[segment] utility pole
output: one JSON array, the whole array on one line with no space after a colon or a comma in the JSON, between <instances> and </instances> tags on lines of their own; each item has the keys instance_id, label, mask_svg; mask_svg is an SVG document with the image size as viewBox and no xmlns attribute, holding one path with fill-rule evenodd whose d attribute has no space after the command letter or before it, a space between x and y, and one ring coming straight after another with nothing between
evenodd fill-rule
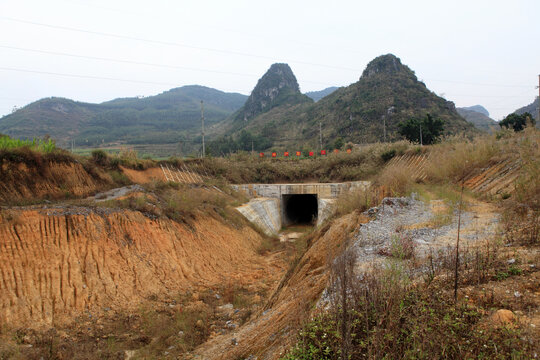
<instances>
[{"instance_id":1,"label":"utility pole","mask_svg":"<svg viewBox=\"0 0 540 360\"><path fill-rule=\"evenodd\" d=\"M320 139L319 138L320 145L320 149L318 150L322 150L322 122L319 122L319 127Z\"/></svg>"},{"instance_id":2,"label":"utility pole","mask_svg":"<svg viewBox=\"0 0 540 360\"><path fill-rule=\"evenodd\" d=\"M251 144L251 154L253 157L254 153L254 143L252 139Z\"/></svg>"},{"instance_id":3,"label":"utility pole","mask_svg":"<svg viewBox=\"0 0 540 360\"><path fill-rule=\"evenodd\" d=\"M204 119L204 107L202 99L201 101L201 114L202 132L202 158L206 157L205 156L205 138Z\"/></svg>"},{"instance_id":4,"label":"utility pole","mask_svg":"<svg viewBox=\"0 0 540 360\"><path fill-rule=\"evenodd\" d=\"M383 137L385 143L386 141L386 117L387 116L383 115Z\"/></svg>"},{"instance_id":5,"label":"utility pole","mask_svg":"<svg viewBox=\"0 0 540 360\"><path fill-rule=\"evenodd\" d=\"M536 123L540 122L540 74L538 75L539 79L539 86L537 87L539 90L539 95L538 99L537 110L538 116L536 121L538 122Z\"/></svg>"},{"instance_id":6,"label":"utility pole","mask_svg":"<svg viewBox=\"0 0 540 360\"><path fill-rule=\"evenodd\" d=\"M420 124L420 142L421 146L423 146L422 131L421 122Z\"/></svg>"}]
</instances>

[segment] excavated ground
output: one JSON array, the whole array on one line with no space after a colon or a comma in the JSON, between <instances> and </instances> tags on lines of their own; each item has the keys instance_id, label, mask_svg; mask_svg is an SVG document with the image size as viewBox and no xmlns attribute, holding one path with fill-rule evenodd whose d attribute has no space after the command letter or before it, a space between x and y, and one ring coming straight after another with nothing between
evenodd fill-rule
<instances>
[{"instance_id":1,"label":"excavated ground","mask_svg":"<svg viewBox=\"0 0 540 360\"><path fill-rule=\"evenodd\" d=\"M139 341L139 336L149 337L139 331L147 322L141 309L150 309L157 314L164 313L172 321L185 311L199 315L206 323L198 325L203 329L199 341L217 332L228 331L239 325L253 311L261 306L263 299L275 288L286 269L290 254L281 247L273 251L260 252L262 237L248 226L236 227L216 217L200 216L189 226L166 219L151 219L136 211L66 206L53 206L3 210L0 223L0 328L22 333L18 351L26 358L39 357L43 352L43 338L50 335L66 348L58 353L70 358L70 347L84 349L79 353L88 355L102 348L98 340L121 337L123 345L135 350L148 345L153 339ZM167 340L175 345L180 337L176 333L176 338ZM124 351L111 353L123 358ZM175 352L182 353L182 348L178 347ZM127 325L117 328L119 322Z\"/></svg>"},{"instance_id":2,"label":"excavated ground","mask_svg":"<svg viewBox=\"0 0 540 360\"><path fill-rule=\"evenodd\" d=\"M3 171L11 176L0 188L0 204L25 203L65 197L66 193L86 200L54 201L31 206L4 206L0 211L0 358L35 359L50 357L87 359L107 357L120 358L130 357L153 358L160 355L164 347L171 354L182 354L211 336L231 331L245 321L263 302L279 283L296 249L295 244L280 244L278 239L265 239L244 221L233 220L222 209L195 212L188 221L179 223L163 217L125 209L102 207L101 203L131 197L138 199L153 197L138 185L105 191L113 183L106 173L89 173L78 163L51 163L39 170L22 164L4 164ZM161 168L142 171L123 169L124 174L136 182L145 183L163 180ZM228 195L215 191L222 198Z\"/></svg>"},{"instance_id":3,"label":"excavated ground","mask_svg":"<svg viewBox=\"0 0 540 360\"><path fill-rule=\"evenodd\" d=\"M20 202L33 202L39 199L56 199L87 196L97 192L113 183L111 176L96 167L91 174L78 162L68 161L63 162L53 161L47 161L40 164L32 164L9 162L0 162L0 175L2 180L0 184L0 204L12 204Z\"/></svg>"},{"instance_id":4,"label":"excavated ground","mask_svg":"<svg viewBox=\"0 0 540 360\"><path fill-rule=\"evenodd\" d=\"M286 242L273 246L262 246L266 240L248 226L235 225L218 216L200 215L188 225L144 215L138 211L66 205L19 207L2 210L0 220L0 357L37 359L53 352L57 358L115 358L278 359L295 340L298 329L310 316L327 286L329 265L350 240L376 239L367 243L358 242L361 263L377 260L380 250L392 239L379 236L399 229L411 232L421 249L431 246L443 247L454 241L456 233L455 218L448 224L437 226L431 219L437 215L437 202L427 205L414 202L403 206L392 203L380 210L374 221L371 214L354 213L336 220L294 242ZM31 187L9 182L0 189L1 199L58 196L67 189L81 198L106 189L107 175L89 175L79 164L53 165L44 182L27 180ZM477 242L494 235L498 216L494 206L469 198L470 203L463 218L462 233L466 242ZM487 168L486 173L479 173L466 185L481 193L487 188L478 185L490 183L489 190L506 191L510 183L505 175L500 182L492 181ZM161 169L156 168L143 171L122 170L132 181L144 183L162 179ZM539 304L540 287L536 277L520 294L520 301ZM295 245L307 242L308 250L294 261ZM116 198L126 195L122 190L104 194L91 200ZM467 290L473 300L479 298L478 289ZM18 164L17 172L38 175ZM537 313L528 315L534 325L539 322ZM501 294L510 302L512 294L509 289ZM56 175L60 180L49 180Z\"/></svg>"},{"instance_id":5,"label":"excavated ground","mask_svg":"<svg viewBox=\"0 0 540 360\"><path fill-rule=\"evenodd\" d=\"M353 214L337 220L330 226L315 232L312 245L296 266L292 268L266 306L264 310L237 331L219 336L200 346L188 359L279 359L294 341L301 324L309 319L315 308L325 306L324 296L329 274L329 265L349 239L356 249L358 271L387 259L381 250L390 245L394 235L400 233L409 233L417 247L419 261L427 254L429 248L438 249L454 246L457 233L457 215L449 223L441 225L431 221L441 210L440 201L433 201L429 204L406 198L388 198L370 219L367 214ZM519 258L524 276L521 282L490 282L484 286L464 288L462 296L469 296L471 301L477 301L486 295L485 289L489 288L503 308L512 310L521 315L520 321L534 330L540 321L540 283L538 279L539 253L530 249L508 248L504 255L510 260L515 257ZM461 222L462 247L482 246L488 240L498 235L497 225L499 216L494 206L468 197L468 205Z\"/></svg>"},{"instance_id":6,"label":"excavated ground","mask_svg":"<svg viewBox=\"0 0 540 360\"><path fill-rule=\"evenodd\" d=\"M0 221L0 255L0 319L7 323L28 324L35 321L40 321L46 324L60 324L85 311L99 312L104 307L135 309L142 300L154 294L167 295L196 286L212 287L222 283L228 278L246 285L261 278L272 278L273 266L255 252L261 237L250 228L236 229L211 218L198 218L193 229L168 220L152 220L137 212L130 211L100 210L73 207L56 207L44 209L13 210Z\"/></svg>"}]
</instances>

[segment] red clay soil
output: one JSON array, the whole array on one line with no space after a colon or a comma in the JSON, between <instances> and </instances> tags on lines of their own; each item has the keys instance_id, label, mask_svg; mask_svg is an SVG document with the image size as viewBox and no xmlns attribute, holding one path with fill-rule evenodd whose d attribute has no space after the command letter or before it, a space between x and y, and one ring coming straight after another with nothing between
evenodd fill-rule
<instances>
[{"instance_id":1,"label":"red clay soil","mask_svg":"<svg viewBox=\"0 0 540 360\"><path fill-rule=\"evenodd\" d=\"M105 185L113 183L110 176L96 168L96 170L93 174L89 174L80 163L74 162L51 162L53 161L38 165L8 162L1 163L0 174L1 178L0 185L0 203L12 203L20 201L24 201L40 199L54 199L70 197L85 197L100 191Z\"/></svg>"},{"instance_id":2,"label":"red clay soil","mask_svg":"<svg viewBox=\"0 0 540 360\"><path fill-rule=\"evenodd\" d=\"M120 166L120 168L125 175L134 183L142 184L149 183L153 181L166 181L166 179L161 168L157 167L149 168L145 170L136 170L127 168Z\"/></svg>"},{"instance_id":3,"label":"red clay soil","mask_svg":"<svg viewBox=\"0 0 540 360\"><path fill-rule=\"evenodd\" d=\"M266 305L266 310L257 315L250 323L243 326L236 332L215 337L199 347L195 352L194 359L231 359L246 358L253 355L260 359L278 359L296 339L296 334L302 323L308 320L314 306L326 287L329 274L328 266L344 247L346 241L360 223L364 223L369 220L356 212L338 219L329 225L318 230L313 237L313 243L294 268L285 277Z\"/></svg>"},{"instance_id":4,"label":"red clay soil","mask_svg":"<svg viewBox=\"0 0 540 360\"><path fill-rule=\"evenodd\" d=\"M134 309L150 296L165 296L186 292L195 286L220 286L226 281L248 286L266 279L276 284L287 265L282 260L270 262L256 252L262 238L250 227L236 228L209 216L197 218L190 227L165 219L152 220L139 212L115 210L92 211L86 208L60 208L50 209L4 210L0 214L0 325L32 326L64 324L85 310L98 314L105 307L126 310Z\"/></svg>"}]
</instances>

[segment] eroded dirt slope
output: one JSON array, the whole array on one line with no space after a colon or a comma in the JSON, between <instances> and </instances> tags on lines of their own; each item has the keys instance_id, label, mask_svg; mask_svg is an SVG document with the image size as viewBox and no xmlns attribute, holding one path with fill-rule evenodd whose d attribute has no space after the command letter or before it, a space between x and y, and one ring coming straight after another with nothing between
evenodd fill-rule
<instances>
[{"instance_id":1,"label":"eroded dirt slope","mask_svg":"<svg viewBox=\"0 0 540 360\"><path fill-rule=\"evenodd\" d=\"M63 162L49 161L44 161L40 163L30 163L3 161L0 165L0 203L15 203L21 201L33 201L37 199L55 199L69 197L84 197L95 193L112 183L110 176L96 168L94 172L90 173L78 162L67 161Z\"/></svg>"},{"instance_id":2,"label":"eroded dirt slope","mask_svg":"<svg viewBox=\"0 0 540 360\"><path fill-rule=\"evenodd\" d=\"M369 221L365 217L356 213L341 218L329 225L316 231L313 236L314 242L303 256L299 260L297 265L292 267L266 305L264 310L236 332L216 337L201 346L193 355L195 359L227 359L248 358L253 355L260 359L278 359L295 340L298 329L309 317L313 308L327 284L329 274L328 267L345 243L355 231L360 223Z\"/></svg>"},{"instance_id":3,"label":"eroded dirt slope","mask_svg":"<svg viewBox=\"0 0 540 360\"><path fill-rule=\"evenodd\" d=\"M182 292L198 285L210 286L221 283L226 279L248 284L266 277L270 279L281 274L256 252L261 237L249 227L237 228L209 216L202 216L188 226L165 219L153 220L135 211L66 207L18 210L3 210L0 222L0 323L15 325L61 324L82 311L91 310L98 313L105 307L119 308L129 310L137 307L146 297Z\"/></svg>"}]
</instances>

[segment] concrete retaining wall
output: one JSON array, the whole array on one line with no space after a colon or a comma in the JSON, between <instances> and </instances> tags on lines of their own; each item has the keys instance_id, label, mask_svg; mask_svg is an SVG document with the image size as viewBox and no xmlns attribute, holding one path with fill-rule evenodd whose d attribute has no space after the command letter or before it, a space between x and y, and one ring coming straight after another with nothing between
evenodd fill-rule
<instances>
[{"instance_id":1,"label":"concrete retaining wall","mask_svg":"<svg viewBox=\"0 0 540 360\"><path fill-rule=\"evenodd\" d=\"M237 208L238 211L243 214L246 218L257 226L266 234L270 236L278 235L282 225L281 220L280 202L278 199L268 198L256 198L251 200L247 203Z\"/></svg>"},{"instance_id":2,"label":"concrete retaining wall","mask_svg":"<svg viewBox=\"0 0 540 360\"><path fill-rule=\"evenodd\" d=\"M321 224L334 213L334 205L335 199L327 199L319 198L318 201L318 211L317 226Z\"/></svg>"},{"instance_id":3,"label":"concrete retaining wall","mask_svg":"<svg viewBox=\"0 0 540 360\"><path fill-rule=\"evenodd\" d=\"M331 216L334 210L333 204L335 200L341 193L360 188L366 189L370 186L370 182L364 181L355 181L357 182L333 183L288 184L254 184L232 185L235 190L244 192L252 199L246 204L237 209L249 220L260 228L268 235L272 236L278 234L284 222L288 226L283 207L283 195L304 194L312 194L317 196L317 225L319 225L330 216Z\"/></svg>"},{"instance_id":4,"label":"concrete retaining wall","mask_svg":"<svg viewBox=\"0 0 540 360\"><path fill-rule=\"evenodd\" d=\"M356 188L362 188L366 189L371 183L367 181L355 181L357 182L333 183L317 183L295 184L251 184L231 185L235 190L244 192L250 197L260 197L281 199L281 195L294 194L316 194L318 198L335 198L345 191L349 191Z\"/></svg>"}]
</instances>

